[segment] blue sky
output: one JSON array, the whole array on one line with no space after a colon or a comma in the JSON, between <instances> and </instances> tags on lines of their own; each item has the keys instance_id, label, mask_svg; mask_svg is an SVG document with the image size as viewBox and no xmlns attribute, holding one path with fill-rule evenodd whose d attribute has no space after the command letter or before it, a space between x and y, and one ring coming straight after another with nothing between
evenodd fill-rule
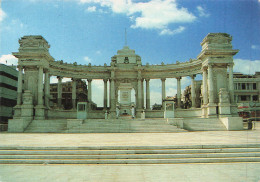
<instances>
[{"instance_id":1,"label":"blue sky","mask_svg":"<svg viewBox=\"0 0 260 182\"><path fill-rule=\"evenodd\" d=\"M105 63L109 64L112 56L116 54L116 51L124 46L125 27L127 30L127 41L130 48L135 49L137 54L141 56L143 64L150 63L150 64L171 63L187 61L191 58L196 58L201 49L200 43L205 36L211 32L224 32L233 35L233 48L241 51L234 57L235 65L234 71L253 74L256 71L260 71L260 0L224 0L212 1L206 0L195 0L191 1L187 0L127 0L2 0L0 11L0 62L11 64L17 61L10 54L17 51L19 46L18 39L25 35L42 35L51 44L50 53L56 59L71 63L76 61L80 64L102 65ZM167 91L167 95L174 95L176 85L174 81L174 84L169 86ZM183 88L190 82L188 77L187 81L183 81ZM160 94L159 90L156 94Z\"/></svg>"}]
</instances>

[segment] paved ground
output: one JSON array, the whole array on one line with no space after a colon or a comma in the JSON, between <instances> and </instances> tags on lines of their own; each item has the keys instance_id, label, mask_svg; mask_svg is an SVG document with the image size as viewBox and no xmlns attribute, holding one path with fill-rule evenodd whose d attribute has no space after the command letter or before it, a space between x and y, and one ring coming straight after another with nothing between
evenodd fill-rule
<instances>
[{"instance_id":1,"label":"paved ground","mask_svg":"<svg viewBox=\"0 0 260 182\"><path fill-rule=\"evenodd\" d=\"M121 182L128 181L135 181L139 182L148 181L161 181L165 182L170 181L234 181L234 182L241 181L260 182L260 163L224 163L219 164L172 164L150 165L0 165L0 182L31 182L60 181L64 182L69 181L98 181L117 181ZM113 134L22 134L0 133L0 146L89 146L136 145L194 145L217 144L235 144L260 143L260 123L257 123L255 130L243 131L221 131L199 132L171 133L145 133L129 134L125 133Z\"/></svg>"}]
</instances>

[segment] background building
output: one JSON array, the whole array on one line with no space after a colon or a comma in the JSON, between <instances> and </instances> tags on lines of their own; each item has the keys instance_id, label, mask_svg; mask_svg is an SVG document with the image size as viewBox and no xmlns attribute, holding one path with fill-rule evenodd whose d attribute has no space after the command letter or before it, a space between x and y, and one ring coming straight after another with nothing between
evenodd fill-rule
<instances>
[{"instance_id":1,"label":"background building","mask_svg":"<svg viewBox=\"0 0 260 182\"><path fill-rule=\"evenodd\" d=\"M260 97L259 99L260 93L260 72L257 72L253 75L247 75L239 73L234 73L234 91L235 99L238 105L238 109L239 115L245 119L252 118L250 119L259 120L260 118Z\"/></svg>"},{"instance_id":2,"label":"background building","mask_svg":"<svg viewBox=\"0 0 260 182\"><path fill-rule=\"evenodd\" d=\"M64 109L68 110L73 108L72 101L72 81L62 82L62 105ZM76 83L76 103L79 102L87 102L88 100L88 92L86 82L83 80L77 80ZM50 85L51 104L51 106L57 107L58 99L58 83L53 83L51 84ZM95 107L95 104L94 105Z\"/></svg>"},{"instance_id":3,"label":"background building","mask_svg":"<svg viewBox=\"0 0 260 182\"><path fill-rule=\"evenodd\" d=\"M0 64L0 131L5 129L7 126L8 119L9 119L13 117L13 107L16 105L17 101L17 88L18 72L15 66L9 66L2 64Z\"/></svg>"},{"instance_id":4,"label":"background building","mask_svg":"<svg viewBox=\"0 0 260 182\"><path fill-rule=\"evenodd\" d=\"M260 86L260 72L257 72L253 75L246 75L239 73L235 73L233 74L234 80L234 91L235 99L237 102L238 103L259 102Z\"/></svg>"}]
</instances>

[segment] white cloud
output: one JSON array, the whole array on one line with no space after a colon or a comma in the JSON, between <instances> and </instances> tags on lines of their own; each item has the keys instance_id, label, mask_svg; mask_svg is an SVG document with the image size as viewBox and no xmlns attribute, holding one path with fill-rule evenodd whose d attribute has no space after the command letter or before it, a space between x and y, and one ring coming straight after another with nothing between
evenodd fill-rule
<instances>
[{"instance_id":1,"label":"white cloud","mask_svg":"<svg viewBox=\"0 0 260 182\"><path fill-rule=\"evenodd\" d=\"M196 18L193 14L188 12L189 11L185 8L177 8L177 3L173 0L151 0L151 1L143 3L134 3L130 6L128 14L132 14L139 13L142 15L135 19L135 24L130 27L134 28L155 29L163 29L167 28L168 25L172 23L185 23L194 21Z\"/></svg>"},{"instance_id":2,"label":"white cloud","mask_svg":"<svg viewBox=\"0 0 260 182\"><path fill-rule=\"evenodd\" d=\"M18 59L14 56L10 54L6 54L8 55L2 55L0 58L0 63L8 65L17 65L18 63Z\"/></svg>"},{"instance_id":3,"label":"white cloud","mask_svg":"<svg viewBox=\"0 0 260 182\"><path fill-rule=\"evenodd\" d=\"M87 63L91 63L92 60L87 56L85 56L84 59Z\"/></svg>"},{"instance_id":4,"label":"white cloud","mask_svg":"<svg viewBox=\"0 0 260 182\"><path fill-rule=\"evenodd\" d=\"M239 72L245 74L253 74L258 71L260 71L260 60L253 60L253 61L245 59L234 59L234 72Z\"/></svg>"},{"instance_id":5,"label":"white cloud","mask_svg":"<svg viewBox=\"0 0 260 182\"><path fill-rule=\"evenodd\" d=\"M103 7L106 7L110 9L115 13L122 13L128 16L130 20L134 22L131 26L132 28L155 29L159 29L163 31L173 35L174 33L167 28L169 24L176 23L189 23L194 21L197 18L185 8L179 8L175 0L151 0L147 2L132 2L132 0L79 0L80 3L93 3L98 4Z\"/></svg>"},{"instance_id":6,"label":"white cloud","mask_svg":"<svg viewBox=\"0 0 260 182\"><path fill-rule=\"evenodd\" d=\"M260 46L258 45L253 45L252 44L251 49L257 50L260 50Z\"/></svg>"},{"instance_id":7,"label":"white cloud","mask_svg":"<svg viewBox=\"0 0 260 182\"><path fill-rule=\"evenodd\" d=\"M201 6L197 6L197 11L199 12L199 16L202 17L209 17L210 15L211 14L207 13L205 9Z\"/></svg>"},{"instance_id":8,"label":"white cloud","mask_svg":"<svg viewBox=\"0 0 260 182\"><path fill-rule=\"evenodd\" d=\"M2 9L0 6L0 22L2 22L6 16L6 14ZM0 1L0 3L1 3L1 2Z\"/></svg>"},{"instance_id":9,"label":"white cloud","mask_svg":"<svg viewBox=\"0 0 260 182\"><path fill-rule=\"evenodd\" d=\"M90 12L96 12L96 6L91 6L87 8L87 11Z\"/></svg>"},{"instance_id":10,"label":"white cloud","mask_svg":"<svg viewBox=\"0 0 260 182\"><path fill-rule=\"evenodd\" d=\"M177 29L173 30L167 29L169 28L163 29L160 33L160 35L173 35L183 32L185 29L185 27L181 26L180 25Z\"/></svg>"}]
</instances>

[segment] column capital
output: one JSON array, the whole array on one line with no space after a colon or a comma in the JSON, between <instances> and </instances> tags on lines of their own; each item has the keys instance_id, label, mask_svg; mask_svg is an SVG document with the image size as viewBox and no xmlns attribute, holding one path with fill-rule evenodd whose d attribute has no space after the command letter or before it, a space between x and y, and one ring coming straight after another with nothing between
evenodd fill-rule
<instances>
[{"instance_id":1,"label":"column capital","mask_svg":"<svg viewBox=\"0 0 260 182\"><path fill-rule=\"evenodd\" d=\"M49 73L49 69L45 68L44 69L44 73Z\"/></svg>"},{"instance_id":2,"label":"column capital","mask_svg":"<svg viewBox=\"0 0 260 182\"><path fill-rule=\"evenodd\" d=\"M57 79L62 79L64 77L58 76L57 75Z\"/></svg>"},{"instance_id":3,"label":"column capital","mask_svg":"<svg viewBox=\"0 0 260 182\"><path fill-rule=\"evenodd\" d=\"M177 80L181 80L182 79L181 75L180 77L176 77Z\"/></svg>"},{"instance_id":4,"label":"column capital","mask_svg":"<svg viewBox=\"0 0 260 182\"><path fill-rule=\"evenodd\" d=\"M228 65L229 67L233 67L234 65L234 63L229 63Z\"/></svg>"},{"instance_id":5,"label":"column capital","mask_svg":"<svg viewBox=\"0 0 260 182\"><path fill-rule=\"evenodd\" d=\"M208 63L208 68L212 68L213 67L213 63Z\"/></svg>"},{"instance_id":6,"label":"column capital","mask_svg":"<svg viewBox=\"0 0 260 182\"><path fill-rule=\"evenodd\" d=\"M145 81L148 82L150 81L150 78L145 78Z\"/></svg>"},{"instance_id":7,"label":"column capital","mask_svg":"<svg viewBox=\"0 0 260 182\"><path fill-rule=\"evenodd\" d=\"M108 80L107 78L102 80L105 82L109 81Z\"/></svg>"},{"instance_id":8,"label":"column capital","mask_svg":"<svg viewBox=\"0 0 260 182\"><path fill-rule=\"evenodd\" d=\"M72 81L76 81L76 82L82 79L76 78L71 78Z\"/></svg>"},{"instance_id":9,"label":"column capital","mask_svg":"<svg viewBox=\"0 0 260 182\"><path fill-rule=\"evenodd\" d=\"M165 81L167 79L165 78L161 78L161 81Z\"/></svg>"},{"instance_id":10,"label":"column capital","mask_svg":"<svg viewBox=\"0 0 260 182\"><path fill-rule=\"evenodd\" d=\"M35 66L39 69L43 69L43 66L41 64L40 66Z\"/></svg>"},{"instance_id":11,"label":"column capital","mask_svg":"<svg viewBox=\"0 0 260 182\"><path fill-rule=\"evenodd\" d=\"M88 82L92 82L92 79L88 78L90 79L87 79Z\"/></svg>"},{"instance_id":12,"label":"column capital","mask_svg":"<svg viewBox=\"0 0 260 182\"><path fill-rule=\"evenodd\" d=\"M195 79L196 75L197 74L194 74L189 76L193 79Z\"/></svg>"}]
</instances>

